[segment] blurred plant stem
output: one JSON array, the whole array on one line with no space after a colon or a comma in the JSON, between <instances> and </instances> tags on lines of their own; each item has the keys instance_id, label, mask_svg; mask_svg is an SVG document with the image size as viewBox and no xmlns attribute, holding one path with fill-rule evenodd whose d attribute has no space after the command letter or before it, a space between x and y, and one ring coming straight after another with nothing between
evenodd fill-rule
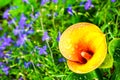
<instances>
[{"instance_id":1,"label":"blurred plant stem","mask_svg":"<svg viewBox=\"0 0 120 80\"><path fill-rule=\"evenodd\" d=\"M52 19L52 24L55 31L55 22L53 21L55 21L54 17L55 19L54 13L53 11L52 16L53 16Z\"/></svg>"},{"instance_id":2,"label":"blurred plant stem","mask_svg":"<svg viewBox=\"0 0 120 80\"><path fill-rule=\"evenodd\" d=\"M46 43L48 47L49 51L50 52L53 64L54 64L54 60L52 51L49 44L48 40L46 40ZM41 16L40 17L40 21L43 33L44 33L44 28L42 15L42 11L40 9Z\"/></svg>"}]
</instances>

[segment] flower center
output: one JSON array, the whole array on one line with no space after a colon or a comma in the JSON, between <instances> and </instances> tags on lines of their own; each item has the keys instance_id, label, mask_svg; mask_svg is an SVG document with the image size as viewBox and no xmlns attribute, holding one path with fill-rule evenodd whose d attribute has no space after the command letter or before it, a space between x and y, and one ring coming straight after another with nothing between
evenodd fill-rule
<instances>
[{"instance_id":1,"label":"flower center","mask_svg":"<svg viewBox=\"0 0 120 80\"><path fill-rule=\"evenodd\" d=\"M88 61L92 56L90 53L86 52L82 51L84 52L81 52L81 56Z\"/></svg>"},{"instance_id":2,"label":"flower center","mask_svg":"<svg viewBox=\"0 0 120 80\"><path fill-rule=\"evenodd\" d=\"M84 64L88 62L86 61L88 61L92 58L93 54L91 51L82 51L80 54L79 59L79 63Z\"/></svg>"}]
</instances>

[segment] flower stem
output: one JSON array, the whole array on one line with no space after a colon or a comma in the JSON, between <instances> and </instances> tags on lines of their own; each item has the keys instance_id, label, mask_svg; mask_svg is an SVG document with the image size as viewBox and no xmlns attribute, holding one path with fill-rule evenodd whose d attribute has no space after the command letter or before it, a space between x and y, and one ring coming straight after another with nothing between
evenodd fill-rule
<instances>
[{"instance_id":1,"label":"flower stem","mask_svg":"<svg viewBox=\"0 0 120 80\"><path fill-rule=\"evenodd\" d=\"M49 44L48 40L46 40L46 43L50 52L53 64L54 64L53 54ZM42 19L42 15L41 13L40 21L43 33L44 33L44 27Z\"/></svg>"}]
</instances>

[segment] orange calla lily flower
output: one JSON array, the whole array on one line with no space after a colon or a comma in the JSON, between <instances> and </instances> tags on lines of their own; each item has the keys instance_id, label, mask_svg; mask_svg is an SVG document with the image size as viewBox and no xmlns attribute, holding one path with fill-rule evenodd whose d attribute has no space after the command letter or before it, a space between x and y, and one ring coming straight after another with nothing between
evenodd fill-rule
<instances>
[{"instance_id":1,"label":"orange calla lily flower","mask_svg":"<svg viewBox=\"0 0 120 80\"><path fill-rule=\"evenodd\" d=\"M105 36L99 28L95 25L90 23L84 22L80 23L78 23L71 26L66 29L63 33L60 38L59 47L60 51L65 58L67 58L67 61L68 67L74 72L83 74L81 73L87 73L94 70L101 65L105 58L107 53L107 47L106 40Z\"/></svg>"}]
</instances>

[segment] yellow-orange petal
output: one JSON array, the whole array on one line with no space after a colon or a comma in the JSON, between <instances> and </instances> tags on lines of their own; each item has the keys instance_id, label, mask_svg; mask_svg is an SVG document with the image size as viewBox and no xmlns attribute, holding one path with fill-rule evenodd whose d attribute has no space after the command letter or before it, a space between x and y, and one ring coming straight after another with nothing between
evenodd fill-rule
<instances>
[{"instance_id":1,"label":"yellow-orange petal","mask_svg":"<svg viewBox=\"0 0 120 80\"><path fill-rule=\"evenodd\" d=\"M105 36L101 31L96 25L90 23L82 22L83 23L78 23L71 26L63 32L62 36L61 36L59 44L59 48L63 56L68 59L68 65L71 70L77 73L86 73L91 71L97 68L104 60L106 56L107 50L107 48ZM85 52L90 54L92 56L87 55L87 57L86 57L80 54L83 52Z\"/></svg>"}]
</instances>

